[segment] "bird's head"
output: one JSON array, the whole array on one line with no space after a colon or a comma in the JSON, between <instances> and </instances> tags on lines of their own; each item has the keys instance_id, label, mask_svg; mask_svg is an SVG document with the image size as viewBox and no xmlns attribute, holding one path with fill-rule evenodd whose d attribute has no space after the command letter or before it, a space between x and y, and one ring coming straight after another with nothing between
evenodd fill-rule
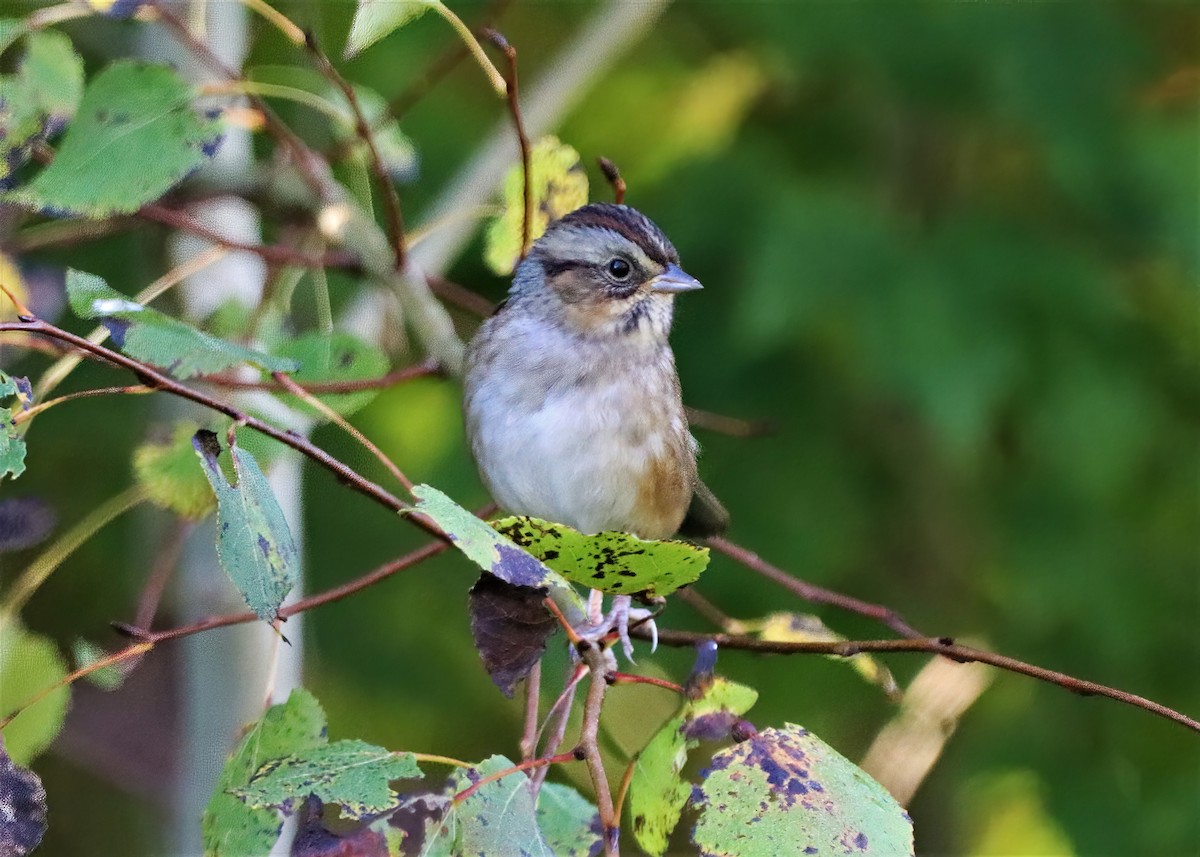
<instances>
[{"instance_id":1,"label":"bird's head","mask_svg":"<svg viewBox=\"0 0 1200 857\"><path fill-rule=\"evenodd\" d=\"M700 283L681 269L677 251L659 227L638 211L625 205L589 204L554 222L532 247L528 257L519 265L514 282L514 294L551 303L556 315L580 334L605 336L624 335L664 340L670 330L674 295L702 288Z\"/></svg>"}]
</instances>

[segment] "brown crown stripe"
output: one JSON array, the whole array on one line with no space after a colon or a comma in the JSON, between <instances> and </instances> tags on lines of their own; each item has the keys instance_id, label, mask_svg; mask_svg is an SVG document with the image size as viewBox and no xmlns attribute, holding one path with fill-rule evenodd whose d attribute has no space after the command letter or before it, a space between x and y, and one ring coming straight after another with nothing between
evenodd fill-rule
<instances>
[{"instance_id":1,"label":"brown crown stripe","mask_svg":"<svg viewBox=\"0 0 1200 857\"><path fill-rule=\"evenodd\" d=\"M621 235L639 247L653 261L662 265L677 264L679 260L677 251L659 228L648 219L628 207L602 203L586 205L564 216L558 223L567 226L578 226L608 229Z\"/></svg>"}]
</instances>

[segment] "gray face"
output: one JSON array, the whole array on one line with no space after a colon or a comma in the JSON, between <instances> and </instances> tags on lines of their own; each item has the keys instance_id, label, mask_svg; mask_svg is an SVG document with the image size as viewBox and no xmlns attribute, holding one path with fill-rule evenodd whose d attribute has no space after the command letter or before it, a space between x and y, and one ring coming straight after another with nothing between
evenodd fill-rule
<instances>
[{"instance_id":1,"label":"gray face","mask_svg":"<svg viewBox=\"0 0 1200 857\"><path fill-rule=\"evenodd\" d=\"M571 321L590 331L612 333L654 332L665 336L670 327L672 291L661 286L663 276L687 277L678 268L678 253L660 229L638 211L622 206L599 204L586 206L557 221L534 246L531 255L541 266L547 287L566 305ZM686 284L674 291L698 287Z\"/></svg>"}]
</instances>

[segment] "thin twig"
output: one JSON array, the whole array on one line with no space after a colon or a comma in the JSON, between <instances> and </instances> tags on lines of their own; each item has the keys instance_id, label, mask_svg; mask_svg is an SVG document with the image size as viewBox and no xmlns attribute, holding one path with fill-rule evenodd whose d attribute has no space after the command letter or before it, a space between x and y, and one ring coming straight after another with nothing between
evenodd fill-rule
<instances>
[{"instance_id":1,"label":"thin twig","mask_svg":"<svg viewBox=\"0 0 1200 857\"><path fill-rule=\"evenodd\" d=\"M961 663L979 662L1051 683L1083 696L1102 696L1147 711L1200 733L1200 722L1168 707L1137 695L1034 665L1000 654L957 644L950 638L923 638L830 642L780 642L766 641L753 637L722 634L704 634L659 629L658 638L662 646L690 647L709 640L724 648L778 654L804 653L850 657L862 653L911 652L940 655ZM648 640L648 632L640 629L636 635Z\"/></svg>"},{"instance_id":2,"label":"thin twig","mask_svg":"<svg viewBox=\"0 0 1200 857\"><path fill-rule=\"evenodd\" d=\"M539 737L548 732L547 740L543 750L549 754L556 753L563 743L578 685L588 670L583 664L576 664L572 668L562 692L550 709L539 731ZM538 770L533 773L531 787L535 799L547 773L547 770Z\"/></svg>"},{"instance_id":3,"label":"thin twig","mask_svg":"<svg viewBox=\"0 0 1200 857\"><path fill-rule=\"evenodd\" d=\"M296 396L344 430L377 459L405 488L411 495L413 491L413 484L394 462L368 438L341 415L318 398L290 379L286 374L277 371L272 373L272 378L286 390Z\"/></svg>"},{"instance_id":4,"label":"thin twig","mask_svg":"<svg viewBox=\"0 0 1200 857\"><path fill-rule=\"evenodd\" d=\"M602 156L597 158L598 164L603 174L613 189L615 203L619 205L624 203L626 192L626 184L620 173L618 168L615 163L605 157Z\"/></svg>"},{"instance_id":5,"label":"thin twig","mask_svg":"<svg viewBox=\"0 0 1200 857\"><path fill-rule=\"evenodd\" d=\"M382 161L371 127L362 110L353 86L340 74L317 44L313 32L306 31L305 45L321 73L341 91L346 99L354 118L355 132L366 146L372 172L384 197L389 234L395 258L394 269L402 272L406 266L407 252L403 220L398 193Z\"/></svg>"},{"instance_id":6,"label":"thin twig","mask_svg":"<svg viewBox=\"0 0 1200 857\"><path fill-rule=\"evenodd\" d=\"M276 440L304 455L331 472L347 486L392 511L408 510L408 506L382 487L367 479L296 432L282 430L234 407L175 381L147 364L106 348L39 319L29 321L0 323L0 332L17 331L38 334L71 344L93 357L133 372L143 383L225 415L237 422ZM409 514L405 516L416 525L439 538L446 538L439 528L422 516Z\"/></svg>"},{"instance_id":7,"label":"thin twig","mask_svg":"<svg viewBox=\"0 0 1200 857\"><path fill-rule=\"evenodd\" d=\"M390 388L414 379L441 375L440 367L433 360L425 360L420 363L398 369L376 378L354 379L335 381L299 383L293 380L292 383L310 394L326 394L349 393ZM273 380L248 380L219 375L200 377L202 382L228 389L259 390L281 390L283 385Z\"/></svg>"},{"instance_id":8,"label":"thin twig","mask_svg":"<svg viewBox=\"0 0 1200 857\"><path fill-rule=\"evenodd\" d=\"M155 203L142 207L137 213L137 217L167 225L202 238L214 244L228 249L252 253L270 263L292 267L319 268L352 268L360 265L354 254L346 251L333 251L318 255L311 255L297 249L280 245L266 245L243 242L228 237L193 218L185 212Z\"/></svg>"},{"instance_id":9,"label":"thin twig","mask_svg":"<svg viewBox=\"0 0 1200 857\"><path fill-rule=\"evenodd\" d=\"M523 194L522 242L520 255L522 259L528 254L531 242L533 198L531 168L531 146L526 132L519 101L517 54L516 49L497 30L485 29L483 34L504 53L508 64L507 87L506 101L513 121L522 164Z\"/></svg>"},{"instance_id":10,"label":"thin twig","mask_svg":"<svg viewBox=\"0 0 1200 857\"><path fill-rule=\"evenodd\" d=\"M431 542L422 547L383 565L360 577L341 585L281 607L279 611L279 618L286 619L311 609L343 599L446 550L450 546L445 542ZM251 611L208 617L179 627L158 631L154 631L123 623L113 623L113 627L121 633L136 640L156 643L184 638L216 628L260 621L257 615Z\"/></svg>"},{"instance_id":11,"label":"thin twig","mask_svg":"<svg viewBox=\"0 0 1200 857\"><path fill-rule=\"evenodd\" d=\"M520 743L521 756L523 761L530 761L536 757L540 703L542 664L540 660L535 663L526 679L525 696L526 694L525 707L524 726Z\"/></svg>"},{"instance_id":12,"label":"thin twig","mask_svg":"<svg viewBox=\"0 0 1200 857\"><path fill-rule=\"evenodd\" d=\"M179 517L165 537L139 597L135 621L136 627L146 628L152 625L163 593L182 553L184 543L194 527L194 522Z\"/></svg>"},{"instance_id":13,"label":"thin twig","mask_svg":"<svg viewBox=\"0 0 1200 857\"><path fill-rule=\"evenodd\" d=\"M827 604L880 622L902 637L913 639L919 639L927 637L909 624L895 611L890 608L859 599L803 581L772 565L754 553L721 537L713 537L706 540L707 544L753 571L782 586L806 601L821 604Z\"/></svg>"},{"instance_id":14,"label":"thin twig","mask_svg":"<svg viewBox=\"0 0 1200 857\"><path fill-rule=\"evenodd\" d=\"M690 407L686 407L685 410L690 427L700 428L734 437L749 438L766 436L774 433L775 427L771 422L759 420L755 421L731 417L705 410Z\"/></svg>"},{"instance_id":15,"label":"thin twig","mask_svg":"<svg viewBox=\"0 0 1200 857\"><path fill-rule=\"evenodd\" d=\"M578 747L582 751L596 795L601 830L603 853L608 857L618 857L619 820L614 817L614 806L610 787L600 751L598 739L601 713L608 684L603 649L593 644L589 643L579 647L580 655L589 668L590 682L583 710L583 719Z\"/></svg>"},{"instance_id":16,"label":"thin twig","mask_svg":"<svg viewBox=\"0 0 1200 857\"><path fill-rule=\"evenodd\" d=\"M135 395L154 392L153 388L140 385L130 385L90 389L76 392L40 402L27 410L20 411L11 420L12 425L18 425L47 410L59 404L80 399L110 395L131 394Z\"/></svg>"},{"instance_id":17,"label":"thin twig","mask_svg":"<svg viewBox=\"0 0 1200 857\"><path fill-rule=\"evenodd\" d=\"M553 764L577 761L582 761L573 751L554 756L525 760L520 763L482 778L467 788L454 795L453 802L459 805L484 786L513 774L524 771L543 768Z\"/></svg>"},{"instance_id":18,"label":"thin twig","mask_svg":"<svg viewBox=\"0 0 1200 857\"><path fill-rule=\"evenodd\" d=\"M303 179L318 199L325 201L327 197L327 185L318 171L319 156L310 149L298 135L279 119L262 98L252 93L245 95L252 106L262 113L267 129L289 152ZM223 61L204 41L196 37L182 20L163 3L155 3L155 10L159 20L168 28L178 41L198 59L213 71L229 80L241 80L240 75Z\"/></svg>"}]
</instances>

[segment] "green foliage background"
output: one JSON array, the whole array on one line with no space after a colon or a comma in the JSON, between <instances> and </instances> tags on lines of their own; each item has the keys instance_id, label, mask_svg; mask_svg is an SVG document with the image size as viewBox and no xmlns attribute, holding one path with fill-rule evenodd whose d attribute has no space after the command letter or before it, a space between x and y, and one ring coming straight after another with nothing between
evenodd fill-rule
<instances>
[{"instance_id":1,"label":"green foliage background","mask_svg":"<svg viewBox=\"0 0 1200 857\"><path fill-rule=\"evenodd\" d=\"M734 515L732 537L809 580L893 606L927 632L980 639L996 650L1199 712L1198 492L1200 213L1200 15L1188 4L827 4L679 3L574 110L558 135L585 155L613 157L630 183L629 200L664 226L706 291L680 299L675 344L686 398L691 405L774 423L768 438L737 439L701 432L703 474ZM912 805L919 854L1200 854L1197 738L1145 713L1009 675L997 675ZM471 646L464 604L473 574L463 558L447 554L370 592L306 616L308 679L338 736L471 758L515 752L520 709L496 693ZM50 498L68 523L124 486L151 406L141 399L86 400L41 419L30 439L30 468L15 487ZM800 722L855 759L893 711L877 690L825 658L762 659L726 652L722 671L761 690L755 723ZM160 853L168 816L144 782L111 783L65 750L38 763L53 803L44 854L86 853L98 842L122 842L122 854ZM47 584L25 611L28 626L68 642L78 634L107 641L106 622L127 617L149 564L142 520L129 518L100 535ZM485 500L462 441L455 385L427 379L385 393L355 419L415 480L434 484L468 505ZM472 66L465 62L403 119L420 157L421 179L401 191L413 221L504 112ZM418 543L418 537L320 473L308 479L307 589L322 590ZM349 77L392 97L453 42L451 30L427 15L345 66ZM71 261L130 293L164 270L160 233L148 228L42 260ZM530 81L592 6L516 2L500 21ZM719 556L697 588L740 618L801 606ZM137 24L106 22L67 26L92 71L129 50ZM278 7L333 48L348 30L351 3L281 2ZM506 285L485 270L478 240L450 276L498 300ZM293 49L259 23L252 65L297 62ZM325 429L315 439L371 474L376 468L335 430ZM632 688L612 714L635 721L660 703ZM880 635L871 623L823 610L829 625L852 638ZM667 651L644 659L682 678L690 655ZM660 621L669 627L707 627L676 603ZM617 729L630 745L646 740L659 721ZM889 660L903 683L920 665L907 655ZM111 375L89 366L75 382L100 387ZM335 304L354 284L334 275ZM459 13L473 21L484 7L462 5ZM303 130L312 117L283 110ZM607 194L593 170L594 197Z\"/></svg>"}]
</instances>

